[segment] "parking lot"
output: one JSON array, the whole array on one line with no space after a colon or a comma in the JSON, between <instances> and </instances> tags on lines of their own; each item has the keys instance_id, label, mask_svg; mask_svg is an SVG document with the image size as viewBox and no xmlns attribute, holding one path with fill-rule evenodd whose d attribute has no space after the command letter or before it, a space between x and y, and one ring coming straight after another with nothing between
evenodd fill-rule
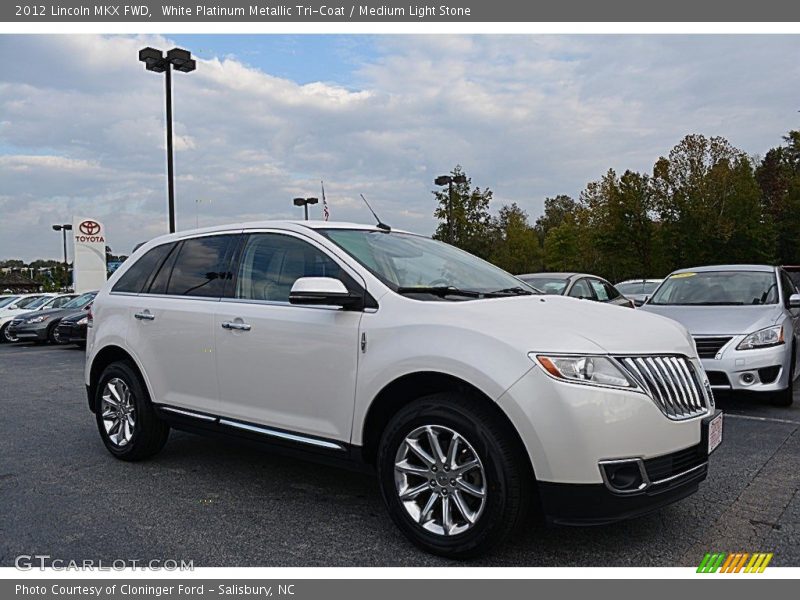
<instances>
[{"instance_id":1,"label":"parking lot","mask_svg":"<svg viewBox=\"0 0 800 600\"><path fill-rule=\"evenodd\" d=\"M422 553L408 543L386 515L375 481L370 476L259 452L240 445L173 431L166 449L152 461L128 464L113 459L103 447L87 405L82 378L84 352L75 347L0 344L0 566L11 566L19 554L44 554L67 560L192 560L196 566L431 566L459 564ZM795 405L789 408L770 407L748 398L718 398L718 406L727 412L723 444L711 458L710 473L699 493L656 514L613 525L589 528L546 527L534 522L513 541L473 564L499 566L664 566L697 565L706 551L774 551L773 565L800 566L800 394L796 394Z\"/></svg>"}]
</instances>

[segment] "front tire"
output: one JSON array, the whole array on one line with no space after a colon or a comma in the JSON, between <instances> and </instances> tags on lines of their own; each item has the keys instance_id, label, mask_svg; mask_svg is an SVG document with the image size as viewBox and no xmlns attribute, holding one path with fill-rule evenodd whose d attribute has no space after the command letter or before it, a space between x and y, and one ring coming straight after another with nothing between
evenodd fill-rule
<instances>
[{"instance_id":1,"label":"front tire","mask_svg":"<svg viewBox=\"0 0 800 600\"><path fill-rule=\"evenodd\" d=\"M50 343L56 345L61 345L65 344L64 340L63 340L58 332L58 328L59 322L51 324L47 332L47 337Z\"/></svg>"},{"instance_id":2,"label":"front tire","mask_svg":"<svg viewBox=\"0 0 800 600\"><path fill-rule=\"evenodd\" d=\"M96 386L95 405L96 422L102 439L109 452L117 458L126 461L136 461L148 458L158 453L166 443L169 433L169 426L157 417L142 379L129 362L121 361L111 364L104 370Z\"/></svg>"},{"instance_id":3,"label":"front tire","mask_svg":"<svg viewBox=\"0 0 800 600\"><path fill-rule=\"evenodd\" d=\"M0 326L0 343L13 343L18 341L17 337L12 335L9 330L10 321Z\"/></svg>"},{"instance_id":4,"label":"front tire","mask_svg":"<svg viewBox=\"0 0 800 600\"><path fill-rule=\"evenodd\" d=\"M508 537L522 522L530 503L532 476L527 457L512 427L481 401L467 395L446 392L423 397L403 407L387 424L378 449L378 472L382 495L392 520L415 545L435 554L460 559L481 555Z\"/></svg>"}]
</instances>

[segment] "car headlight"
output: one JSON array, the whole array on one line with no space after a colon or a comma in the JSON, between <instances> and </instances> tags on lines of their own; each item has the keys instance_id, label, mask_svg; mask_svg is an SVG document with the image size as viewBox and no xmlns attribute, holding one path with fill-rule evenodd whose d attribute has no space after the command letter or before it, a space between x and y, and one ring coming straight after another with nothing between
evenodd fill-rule
<instances>
[{"instance_id":1,"label":"car headlight","mask_svg":"<svg viewBox=\"0 0 800 600\"><path fill-rule=\"evenodd\" d=\"M40 316L37 316L29 319L28 318L26 322L30 324L34 324L43 322L49 319L49 315L44 315Z\"/></svg>"},{"instance_id":2,"label":"car headlight","mask_svg":"<svg viewBox=\"0 0 800 600\"><path fill-rule=\"evenodd\" d=\"M542 366L547 373L555 378L577 383L591 384L623 388L638 388L636 382L613 361L609 357L597 356L572 356L546 355L530 353L529 357Z\"/></svg>"},{"instance_id":3,"label":"car headlight","mask_svg":"<svg viewBox=\"0 0 800 600\"><path fill-rule=\"evenodd\" d=\"M783 325L778 325L759 330L746 336L738 345L736 350L744 350L779 345L784 343Z\"/></svg>"},{"instance_id":4,"label":"car headlight","mask_svg":"<svg viewBox=\"0 0 800 600\"><path fill-rule=\"evenodd\" d=\"M83 317L75 323L75 324L79 326L82 325L87 325L88 323L88 317Z\"/></svg>"}]
</instances>

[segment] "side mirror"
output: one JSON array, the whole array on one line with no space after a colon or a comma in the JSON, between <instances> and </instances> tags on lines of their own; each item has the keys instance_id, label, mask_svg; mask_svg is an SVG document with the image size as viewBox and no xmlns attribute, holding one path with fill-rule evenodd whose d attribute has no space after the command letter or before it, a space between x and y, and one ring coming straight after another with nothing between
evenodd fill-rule
<instances>
[{"instance_id":1,"label":"side mirror","mask_svg":"<svg viewBox=\"0 0 800 600\"><path fill-rule=\"evenodd\" d=\"M794 293L796 294L792 294L789 298L789 308L800 308L800 294Z\"/></svg>"},{"instance_id":2,"label":"side mirror","mask_svg":"<svg viewBox=\"0 0 800 600\"><path fill-rule=\"evenodd\" d=\"M289 296L289 303L299 305L324 306L339 306L343 308L354 310L360 310L363 306L364 301L362 296L349 292L343 283L339 279L324 277L304 277L296 280L291 288Z\"/></svg>"}]
</instances>

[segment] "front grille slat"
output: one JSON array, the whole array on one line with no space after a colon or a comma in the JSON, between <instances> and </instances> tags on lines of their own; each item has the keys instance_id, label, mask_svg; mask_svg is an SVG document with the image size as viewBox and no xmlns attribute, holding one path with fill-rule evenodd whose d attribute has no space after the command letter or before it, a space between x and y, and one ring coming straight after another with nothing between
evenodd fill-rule
<instances>
[{"instance_id":1,"label":"front grille slat","mask_svg":"<svg viewBox=\"0 0 800 600\"><path fill-rule=\"evenodd\" d=\"M688 359L682 356L668 355L670 356L630 356L617 358L655 403L665 416L673 420L688 419L707 413L707 401L702 385L703 378L697 374L693 365Z\"/></svg>"},{"instance_id":2,"label":"front grille slat","mask_svg":"<svg viewBox=\"0 0 800 600\"><path fill-rule=\"evenodd\" d=\"M698 445L666 455L644 460L644 465L649 479L654 482L658 482L680 474L685 473L691 469L699 466L706 462L707 458L703 451L702 445Z\"/></svg>"}]
</instances>

